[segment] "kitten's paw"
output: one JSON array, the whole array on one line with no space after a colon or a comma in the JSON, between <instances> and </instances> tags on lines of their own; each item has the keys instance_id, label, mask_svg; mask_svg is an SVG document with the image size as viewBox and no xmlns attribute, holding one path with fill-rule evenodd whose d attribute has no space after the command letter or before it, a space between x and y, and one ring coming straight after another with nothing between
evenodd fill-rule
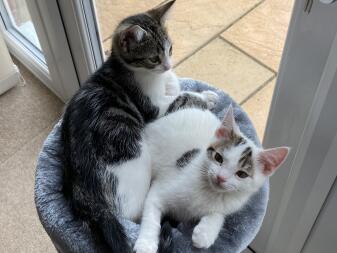
<instances>
[{"instance_id":1,"label":"kitten's paw","mask_svg":"<svg viewBox=\"0 0 337 253\"><path fill-rule=\"evenodd\" d=\"M134 247L133 251L136 253L156 253L158 248L158 246L155 242L148 240L144 240L140 239L142 240L137 240Z\"/></svg>"},{"instance_id":2,"label":"kitten's paw","mask_svg":"<svg viewBox=\"0 0 337 253\"><path fill-rule=\"evenodd\" d=\"M214 243L214 239L210 238L209 234L208 234L206 229L199 225L198 225L194 228L193 232L192 237L193 246L197 248L208 248Z\"/></svg>"},{"instance_id":3,"label":"kitten's paw","mask_svg":"<svg viewBox=\"0 0 337 253\"><path fill-rule=\"evenodd\" d=\"M217 95L218 94L212 91L208 90L206 91L201 92L201 94L203 97L207 104L208 109L213 109L218 101L219 100L219 96Z\"/></svg>"}]
</instances>

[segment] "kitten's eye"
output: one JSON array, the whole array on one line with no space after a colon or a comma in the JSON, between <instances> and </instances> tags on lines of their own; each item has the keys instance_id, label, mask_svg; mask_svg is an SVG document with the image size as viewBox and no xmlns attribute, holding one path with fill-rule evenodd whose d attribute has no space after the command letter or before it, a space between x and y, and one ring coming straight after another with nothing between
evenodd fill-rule
<instances>
[{"instance_id":1,"label":"kitten's eye","mask_svg":"<svg viewBox=\"0 0 337 253\"><path fill-rule=\"evenodd\" d=\"M153 56L155 57L148 58L151 63L156 63L154 64L160 63L160 59L159 56Z\"/></svg>"},{"instance_id":2,"label":"kitten's eye","mask_svg":"<svg viewBox=\"0 0 337 253\"><path fill-rule=\"evenodd\" d=\"M238 177L243 178L247 178L249 176L246 172L242 171L237 171L236 174Z\"/></svg>"},{"instance_id":3,"label":"kitten's eye","mask_svg":"<svg viewBox=\"0 0 337 253\"><path fill-rule=\"evenodd\" d=\"M172 45L169 50L169 54L171 57L172 53Z\"/></svg>"},{"instance_id":4,"label":"kitten's eye","mask_svg":"<svg viewBox=\"0 0 337 253\"><path fill-rule=\"evenodd\" d=\"M219 164L222 164L223 162L223 158L219 153L215 153L214 158Z\"/></svg>"}]
</instances>

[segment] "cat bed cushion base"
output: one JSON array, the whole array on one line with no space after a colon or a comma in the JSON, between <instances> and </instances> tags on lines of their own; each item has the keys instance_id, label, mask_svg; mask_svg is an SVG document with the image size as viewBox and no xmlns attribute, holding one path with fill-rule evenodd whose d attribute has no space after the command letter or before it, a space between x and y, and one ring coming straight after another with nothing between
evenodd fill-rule
<instances>
[{"instance_id":1,"label":"cat bed cushion base","mask_svg":"<svg viewBox=\"0 0 337 253\"><path fill-rule=\"evenodd\" d=\"M105 245L98 244L92 237L89 229L80 222L76 220L67 201L62 192L63 169L62 158L62 145L60 141L60 122L54 128L45 141L41 152L39 156L36 172L35 191L35 201L38 214L41 222L59 253L88 253L109 252ZM193 224L180 224L177 228L173 230L174 253L239 253L243 251L255 237L261 225L267 207L269 188L269 182L266 182L262 188L255 194L250 199L242 209L226 218L224 225L216 242L208 249L199 250L193 247L191 239L193 228ZM258 145L260 145L254 127L244 111L225 93L199 81L184 78L179 80L183 90L195 91L212 90L218 93L220 99L213 111L219 118L222 118L229 104L233 105L235 117L236 121L240 127L241 131ZM124 219L120 219L131 242L134 243L138 235L139 229L139 225Z\"/></svg>"}]
</instances>

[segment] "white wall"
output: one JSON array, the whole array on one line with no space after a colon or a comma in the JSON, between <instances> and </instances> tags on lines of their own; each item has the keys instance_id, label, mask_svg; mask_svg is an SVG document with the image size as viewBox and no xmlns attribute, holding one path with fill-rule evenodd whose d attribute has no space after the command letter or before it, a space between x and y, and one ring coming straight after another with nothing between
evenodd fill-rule
<instances>
[{"instance_id":1,"label":"white wall","mask_svg":"<svg viewBox=\"0 0 337 253\"><path fill-rule=\"evenodd\" d=\"M0 32L0 94L4 93L6 91L15 85L19 82L19 74L17 70L17 69L13 63L3 38L3 36Z\"/></svg>"}]
</instances>

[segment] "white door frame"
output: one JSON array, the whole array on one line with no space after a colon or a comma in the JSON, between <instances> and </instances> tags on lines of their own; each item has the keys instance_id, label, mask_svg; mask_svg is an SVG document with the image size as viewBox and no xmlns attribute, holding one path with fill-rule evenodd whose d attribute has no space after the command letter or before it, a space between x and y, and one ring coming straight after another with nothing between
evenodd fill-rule
<instances>
[{"instance_id":1,"label":"white door frame","mask_svg":"<svg viewBox=\"0 0 337 253\"><path fill-rule=\"evenodd\" d=\"M336 36L321 80L304 130L301 139L300 144L291 167L291 171L288 179L286 183L278 214L277 214L267 247L265 252L289 252L296 253L301 251L329 192L337 175L336 165L332 165L332 159L336 163L337 159L333 143L334 143L337 132L337 68L337 36Z\"/></svg>"},{"instance_id":2,"label":"white door frame","mask_svg":"<svg viewBox=\"0 0 337 253\"><path fill-rule=\"evenodd\" d=\"M46 60L52 81L51 87L64 102L70 99L79 87L79 82L66 36L58 6L57 1L33 0L27 1L27 5L31 14L41 45L43 49Z\"/></svg>"},{"instance_id":3,"label":"white door frame","mask_svg":"<svg viewBox=\"0 0 337 253\"><path fill-rule=\"evenodd\" d=\"M96 19L95 5L92 1L84 0L58 0L58 4L61 14L65 31L66 32L70 48L73 56L75 67L77 71L80 83L84 83L87 79L89 75L93 73L103 62L103 51L100 39L99 31Z\"/></svg>"},{"instance_id":4,"label":"white door frame","mask_svg":"<svg viewBox=\"0 0 337 253\"><path fill-rule=\"evenodd\" d=\"M317 1L314 4L310 14L304 12L305 0L297 0L295 5L274 95L263 146L288 145L292 146L292 151L287 161L271 180L271 190L269 207L261 230L251 246L258 253L278 253L283 252L299 253L302 248L330 187L332 183L330 177L334 178L334 168L326 167L324 160L329 152L330 146L336 133L337 123L327 117L326 113L330 112L330 117L337 117L336 112L337 103L330 99L337 97L336 85L337 81L336 77L337 59L336 54L337 42L336 38L337 30L337 5L325 5ZM333 108L330 103L335 103ZM318 195L322 199L317 199Z\"/></svg>"}]
</instances>

